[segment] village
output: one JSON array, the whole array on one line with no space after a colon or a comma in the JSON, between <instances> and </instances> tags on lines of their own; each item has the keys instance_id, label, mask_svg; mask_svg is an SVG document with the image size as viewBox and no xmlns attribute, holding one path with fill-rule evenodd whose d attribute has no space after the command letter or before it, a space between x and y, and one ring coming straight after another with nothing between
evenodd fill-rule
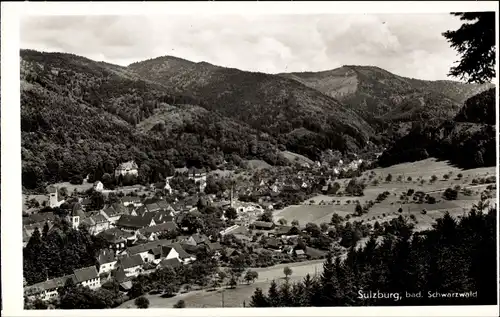
<instances>
[{"instance_id":1,"label":"village","mask_svg":"<svg viewBox=\"0 0 500 317\"><path fill-rule=\"evenodd\" d=\"M153 184L116 187L112 190L106 189L102 182L96 181L83 191L74 190L70 193L65 187L48 186L46 198L27 200L23 220L23 243L26 248L34 231L44 229L49 234L62 220L76 230L85 230L106 242L107 246L96 255L96 265L78 268L72 274L50 278L34 284L25 283L25 296L29 300L56 301L60 290L69 281L96 290L109 281L118 282L121 294L129 294L134 280L141 275L147 275L159 269L193 265L200 256L209 256L221 267L230 267L244 258L247 267L262 267L322 259L329 251L339 255L374 232L390 231L399 226L390 219L397 219L402 211L380 215L382 226L374 221L376 217L361 219L374 204L380 203L389 196L389 191L378 190L376 202L366 202L363 207L358 199L362 198L365 184L357 184L356 177L360 177L368 165L365 161L356 158L347 164L338 159L331 163L297 163L290 167L235 171L208 171L200 169L177 169L176 174L165 178L165 182ZM117 166L114 177L118 179L138 175L138 165L131 161ZM321 207L325 210L334 207L349 212L336 214L329 213L319 221L300 222ZM375 185L384 177L387 184L390 176L375 178L373 171L367 171L367 178ZM295 217L292 207L301 205L301 216ZM242 282L244 278L240 273L233 283ZM486 186L491 182L483 178L479 186ZM319 196L325 200L313 202L311 198ZM464 182L479 182L466 176ZM412 182L422 186L423 181L416 179ZM450 179L448 174L443 176L443 182ZM431 197L421 192L423 200ZM414 214L411 219L418 223ZM402 183L400 175L396 181ZM491 193L494 187L488 186Z\"/></svg>"},{"instance_id":2,"label":"village","mask_svg":"<svg viewBox=\"0 0 500 317\"><path fill-rule=\"evenodd\" d=\"M224 245L224 240L229 236L234 237L247 246L252 246L253 253L272 258L272 263L290 262L322 258L327 251L305 246L297 247L299 233L305 230L305 224L277 222L273 221L272 212L291 204L297 204L311 196L316 191L327 193L334 179L342 172L354 172L362 160L357 160L344 165L341 159L339 166L333 169L323 167L319 164L298 163L286 173L273 169L258 170L252 175L226 176L218 174L210 174L200 169L177 169L175 176L166 177L165 182L143 186L132 186L107 190L101 181L97 181L85 192L74 191L70 194L64 187L48 186L46 198L33 199L25 204L30 206L23 214L23 245L26 247L34 231L47 227L49 234L60 215L56 210L67 210L64 218L74 230L84 228L90 233L106 240L109 248L101 250L97 257L98 266L85 267L75 270L73 274L54 278L31 285L25 285L26 295L32 299L37 298L47 301L56 298L59 290L69 278L78 284L96 289L107 280L112 278L119 282L122 291L127 292L131 287L133 278L159 267L186 265L195 261L197 249L202 248L212 253L214 258L229 262L230 258L240 254L239 250ZM211 228L192 228L187 218L200 216L200 203L220 213L219 221ZM138 165L131 160L118 166L114 175L116 179L138 175ZM174 185L180 178L184 183L178 188ZM95 204L96 196L101 197L100 207ZM221 189L221 184L228 185Z\"/></svg>"}]
</instances>

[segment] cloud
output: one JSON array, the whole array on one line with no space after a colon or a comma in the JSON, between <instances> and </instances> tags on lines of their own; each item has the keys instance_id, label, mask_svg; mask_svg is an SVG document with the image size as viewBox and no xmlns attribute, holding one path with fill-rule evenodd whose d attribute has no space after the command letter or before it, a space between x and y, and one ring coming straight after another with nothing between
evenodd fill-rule
<instances>
[{"instance_id":1,"label":"cloud","mask_svg":"<svg viewBox=\"0 0 500 317\"><path fill-rule=\"evenodd\" d=\"M63 51L122 65L163 55L172 55L194 61L204 61L218 65L246 70L275 73L282 72L327 70L346 65L371 65L380 67L402 76L432 80L446 79L448 71L457 58L455 53L441 34L445 30L456 29L462 24L457 18L447 14L401 14L381 15L353 14L349 15L325 14L321 15L272 15L254 16L220 15L192 16L188 15L144 16L32 16L21 22L21 47L47 51Z\"/></svg>"}]
</instances>

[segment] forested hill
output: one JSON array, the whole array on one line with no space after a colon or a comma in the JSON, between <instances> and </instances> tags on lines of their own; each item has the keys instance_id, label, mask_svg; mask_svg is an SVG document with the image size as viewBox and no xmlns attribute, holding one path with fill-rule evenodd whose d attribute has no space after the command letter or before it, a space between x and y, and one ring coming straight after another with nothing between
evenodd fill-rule
<instances>
[{"instance_id":1,"label":"forested hill","mask_svg":"<svg viewBox=\"0 0 500 317\"><path fill-rule=\"evenodd\" d=\"M173 129L162 131L161 123L171 121L162 110L174 107L177 113L191 112L203 103L194 98L172 92L160 85L143 79L122 67L98 62L70 54L44 53L28 50L21 50L21 93L22 165L23 186L27 189L41 188L48 182L65 181L82 178L98 170L102 173L112 173L117 164L130 159L136 160L140 167L140 174L148 181L156 181L172 172L173 167L181 167L185 165L214 167L225 160L240 162L242 157L263 159L272 164L282 164L285 160L277 154L275 140L258 132L244 124L232 122L209 111L204 111L202 116L189 116L190 120L182 122ZM144 130L140 123L154 121L159 112L158 126L151 130Z\"/></svg>"},{"instance_id":2,"label":"forested hill","mask_svg":"<svg viewBox=\"0 0 500 317\"><path fill-rule=\"evenodd\" d=\"M360 115L368 120L375 118L381 119L386 122L424 121L433 118L440 117L445 119L453 117L468 98L485 90L492 87L492 85L482 85L468 84L452 81L429 81L403 77L377 67L369 66L347 65L336 69L320 72L286 73L279 75L298 81L327 95L337 98L343 103L355 109Z\"/></svg>"},{"instance_id":3,"label":"forested hill","mask_svg":"<svg viewBox=\"0 0 500 317\"><path fill-rule=\"evenodd\" d=\"M319 158L319 151L328 148L343 150L358 150L365 147L373 132L372 127L352 110L334 99L293 80L274 75L244 71L216 66L205 62L195 63L169 56L165 56L129 65L128 69L142 76L172 89L191 94L205 102L204 107L241 123L247 123L254 128L271 135L290 150L314 159Z\"/></svg>"},{"instance_id":4,"label":"forested hill","mask_svg":"<svg viewBox=\"0 0 500 317\"><path fill-rule=\"evenodd\" d=\"M287 164L278 150L289 150L317 160L324 149L337 149L345 152L366 149L374 132L369 124L336 100L295 81L277 76L223 68L204 63L195 63L170 57L142 62L126 67L95 61L71 54L59 53L44 53L31 50L21 50L21 99L23 183L26 189L42 188L47 182L77 180L89 175L111 173L117 164L129 159L137 160L146 181L154 181L165 176L175 167L193 166L214 168L225 160L239 164L242 159L261 159L273 165Z\"/></svg>"},{"instance_id":5,"label":"forested hill","mask_svg":"<svg viewBox=\"0 0 500 317\"><path fill-rule=\"evenodd\" d=\"M447 120L443 123L438 122L418 125L407 135L399 140L393 146L383 153L379 160L380 166L389 166L395 164L420 160L431 156L448 160L463 168L471 168L487 166L495 166L497 162L496 153L496 138L497 132L495 122L497 116L495 106L495 87L468 99L465 104L453 120Z\"/></svg>"}]
</instances>

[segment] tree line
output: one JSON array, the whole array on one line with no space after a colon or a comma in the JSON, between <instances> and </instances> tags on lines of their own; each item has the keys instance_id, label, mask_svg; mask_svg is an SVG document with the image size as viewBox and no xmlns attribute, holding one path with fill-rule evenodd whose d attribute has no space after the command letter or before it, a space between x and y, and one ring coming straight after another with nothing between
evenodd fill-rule
<instances>
[{"instance_id":1,"label":"tree line","mask_svg":"<svg viewBox=\"0 0 500 317\"><path fill-rule=\"evenodd\" d=\"M279 284L273 281L266 294L262 289L257 289L251 299L251 307L346 306L396 306L429 305L495 305L497 300L496 255L496 207L483 212L484 204L480 203L465 216L457 221L448 213L434 224L432 229L412 234L407 230L384 234L381 242L373 235L363 248L352 247L344 260L329 254L324 264L321 275L314 277L308 276L301 282ZM435 293L468 293L470 297L436 297ZM378 292L387 294L381 298L369 298L370 291L374 293ZM411 297L406 294L412 294L421 296Z\"/></svg>"}]
</instances>

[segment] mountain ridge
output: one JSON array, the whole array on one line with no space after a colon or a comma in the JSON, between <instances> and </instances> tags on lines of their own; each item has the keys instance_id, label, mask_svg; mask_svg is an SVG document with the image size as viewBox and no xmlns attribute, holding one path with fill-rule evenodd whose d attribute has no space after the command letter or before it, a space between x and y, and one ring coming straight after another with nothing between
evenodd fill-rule
<instances>
[{"instance_id":1,"label":"mountain ridge","mask_svg":"<svg viewBox=\"0 0 500 317\"><path fill-rule=\"evenodd\" d=\"M279 73L280 76L291 78L340 100L356 109L365 118L370 116L381 117L385 119L398 119L398 116L386 116L393 110L399 107L404 107L408 99L415 100L415 94L427 93L424 110L419 113L430 112L430 115L435 116L433 112L438 108L447 108L448 117L453 117L468 98L493 86L492 84L480 85L465 84L460 82L445 80L431 81L404 77L395 74L376 66L345 65L339 68L317 72L307 72ZM416 116L411 116L402 121L413 121ZM436 103L440 107L435 107Z\"/></svg>"}]
</instances>

